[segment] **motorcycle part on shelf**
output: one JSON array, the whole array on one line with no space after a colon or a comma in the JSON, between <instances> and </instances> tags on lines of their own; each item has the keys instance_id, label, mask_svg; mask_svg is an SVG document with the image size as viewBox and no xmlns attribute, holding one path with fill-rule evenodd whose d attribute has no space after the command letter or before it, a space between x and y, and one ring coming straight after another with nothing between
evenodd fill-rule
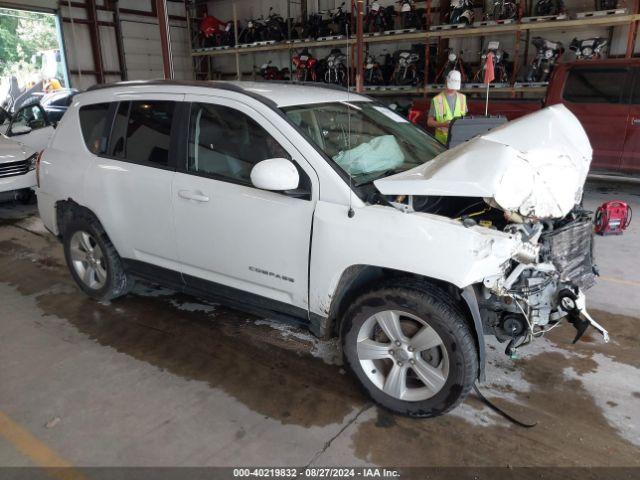
<instances>
[{"instance_id":1,"label":"motorcycle part on shelf","mask_svg":"<svg viewBox=\"0 0 640 480\"><path fill-rule=\"evenodd\" d=\"M408 29L412 28L419 29L423 29L425 25L423 25L423 19L425 12L425 8L416 8L414 0L398 0L399 7L399 11L401 22L401 29Z\"/></svg>"},{"instance_id":2,"label":"motorcycle part on shelf","mask_svg":"<svg viewBox=\"0 0 640 480\"><path fill-rule=\"evenodd\" d=\"M575 53L577 60L601 59L604 54L604 50L608 43L608 40L601 37L595 37L581 40L574 38L569 45L569 49Z\"/></svg>"},{"instance_id":3,"label":"motorcycle part on shelf","mask_svg":"<svg viewBox=\"0 0 640 480\"><path fill-rule=\"evenodd\" d=\"M420 59L422 58L418 49L414 47L410 50L400 50L394 53L394 69L391 78L391 83L398 85L411 85L416 86L422 81L423 75L423 68L424 62Z\"/></svg>"},{"instance_id":4,"label":"motorcycle part on shelf","mask_svg":"<svg viewBox=\"0 0 640 480\"><path fill-rule=\"evenodd\" d=\"M526 82L545 82L549 79L554 67L558 63L559 59L564 52L564 47L562 43L548 40L541 37L534 37L531 42L536 48L536 54L530 64L526 77Z\"/></svg>"},{"instance_id":5,"label":"motorcycle part on shelf","mask_svg":"<svg viewBox=\"0 0 640 480\"><path fill-rule=\"evenodd\" d=\"M259 70L259 74L261 75L264 80L290 80L290 72L288 68L283 68L281 69L273 65L271 60L261 66Z\"/></svg>"},{"instance_id":6,"label":"motorcycle part on shelf","mask_svg":"<svg viewBox=\"0 0 640 480\"><path fill-rule=\"evenodd\" d=\"M367 33L383 32L394 29L394 22L395 10L393 5L387 6L385 7L381 6L379 1L374 0L369 7L369 10L366 15L364 28Z\"/></svg>"},{"instance_id":7,"label":"motorcycle part on shelf","mask_svg":"<svg viewBox=\"0 0 640 480\"><path fill-rule=\"evenodd\" d=\"M537 16L542 16L557 15L565 12L565 6L563 0L538 0L534 8L534 14Z\"/></svg>"},{"instance_id":8,"label":"motorcycle part on shelf","mask_svg":"<svg viewBox=\"0 0 640 480\"><path fill-rule=\"evenodd\" d=\"M493 0L493 7L491 12L488 16L490 20L495 20L493 21L502 20L514 19L517 17L518 9L517 3L513 1L509 0Z\"/></svg>"},{"instance_id":9,"label":"motorcycle part on shelf","mask_svg":"<svg viewBox=\"0 0 640 480\"><path fill-rule=\"evenodd\" d=\"M469 73L469 69L462 59L463 51L456 51L452 49L448 49L447 58L441 69L438 72L434 80L437 83L444 83L445 80L448 74L451 70L460 70L462 83L467 83L470 77Z\"/></svg>"},{"instance_id":10,"label":"motorcycle part on shelf","mask_svg":"<svg viewBox=\"0 0 640 480\"><path fill-rule=\"evenodd\" d=\"M595 232L600 235L621 235L625 229L629 227L632 217L632 209L626 202L616 200L603 203L596 211L594 223L595 223Z\"/></svg>"},{"instance_id":11,"label":"motorcycle part on shelf","mask_svg":"<svg viewBox=\"0 0 640 480\"><path fill-rule=\"evenodd\" d=\"M449 24L458 24L462 23L468 25L472 24L474 20L474 4L473 0L451 0L450 6L449 19Z\"/></svg>"},{"instance_id":12,"label":"motorcycle part on shelf","mask_svg":"<svg viewBox=\"0 0 640 480\"><path fill-rule=\"evenodd\" d=\"M347 80L348 70L346 64L347 56L338 48L333 48L324 61L324 69L322 77L323 81L327 83L342 85L347 85Z\"/></svg>"},{"instance_id":13,"label":"motorcycle part on shelf","mask_svg":"<svg viewBox=\"0 0 640 480\"><path fill-rule=\"evenodd\" d=\"M484 81L484 74L486 67L487 54L492 51L493 57L495 79L497 83L508 83L507 61L508 53L501 49L498 41L489 41L486 48L481 55L481 65L474 77L474 82L481 83Z\"/></svg>"},{"instance_id":14,"label":"motorcycle part on shelf","mask_svg":"<svg viewBox=\"0 0 640 480\"><path fill-rule=\"evenodd\" d=\"M381 55L375 56L368 53L365 55L364 76L364 83L367 85L384 85L388 83L392 74L393 66L392 56L385 50Z\"/></svg>"},{"instance_id":15,"label":"motorcycle part on shelf","mask_svg":"<svg viewBox=\"0 0 640 480\"><path fill-rule=\"evenodd\" d=\"M317 59L313 57L307 48L304 48L300 53L292 58L292 62L295 68L295 76L296 80L304 82L307 81L317 81L317 75L316 69L317 65Z\"/></svg>"}]
</instances>

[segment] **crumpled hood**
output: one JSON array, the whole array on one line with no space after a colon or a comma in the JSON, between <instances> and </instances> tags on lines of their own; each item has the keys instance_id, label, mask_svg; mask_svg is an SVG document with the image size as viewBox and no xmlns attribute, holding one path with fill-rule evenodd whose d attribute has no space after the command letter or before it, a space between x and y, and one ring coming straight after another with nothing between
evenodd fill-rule
<instances>
[{"instance_id":1,"label":"crumpled hood","mask_svg":"<svg viewBox=\"0 0 640 480\"><path fill-rule=\"evenodd\" d=\"M517 119L445 152L422 165L407 171L373 182L378 190L384 195L419 195L481 197L508 212L515 212L523 216L539 218L562 218L582 199L582 192L592 157L592 150L586 134L578 119L563 105L555 105Z\"/></svg>"},{"instance_id":2,"label":"crumpled hood","mask_svg":"<svg viewBox=\"0 0 640 480\"><path fill-rule=\"evenodd\" d=\"M35 150L21 143L12 140L4 135L0 135L0 164L24 160L28 158L36 152Z\"/></svg>"}]
</instances>

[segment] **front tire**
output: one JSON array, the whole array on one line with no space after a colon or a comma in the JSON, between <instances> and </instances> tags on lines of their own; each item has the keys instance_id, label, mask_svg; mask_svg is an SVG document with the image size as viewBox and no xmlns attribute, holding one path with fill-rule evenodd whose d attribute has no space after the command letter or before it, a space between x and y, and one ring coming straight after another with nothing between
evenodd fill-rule
<instances>
[{"instance_id":1,"label":"front tire","mask_svg":"<svg viewBox=\"0 0 640 480\"><path fill-rule=\"evenodd\" d=\"M90 216L81 214L75 217L65 226L63 240L65 258L72 276L82 291L89 296L97 300L106 301L125 295L130 291L134 283L130 276L126 274L120 257L98 221Z\"/></svg>"},{"instance_id":2,"label":"front tire","mask_svg":"<svg viewBox=\"0 0 640 480\"><path fill-rule=\"evenodd\" d=\"M347 309L342 327L342 343L345 364L360 381L363 387L376 403L394 412L413 417L434 417L450 411L465 399L477 378L478 366L478 356L473 337L463 313L446 293L432 286L409 280L400 279L363 294Z\"/></svg>"}]
</instances>

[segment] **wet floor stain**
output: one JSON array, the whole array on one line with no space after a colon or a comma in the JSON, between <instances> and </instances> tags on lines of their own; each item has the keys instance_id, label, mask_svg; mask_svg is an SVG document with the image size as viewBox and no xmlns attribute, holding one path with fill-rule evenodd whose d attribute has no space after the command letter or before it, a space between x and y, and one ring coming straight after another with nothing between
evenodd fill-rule
<instances>
[{"instance_id":1,"label":"wet floor stain","mask_svg":"<svg viewBox=\"0 0 640 480\"><path fill-rule=\"evenodd\" d=\"M257 318L222 306L216 306L214 314L180 309L184 304L198 301L181 293L157 298L133 295L116 300L107 305L95 302L80 293L66 272L43 272L43 263L27 256L21 245L5 241L0 243L0 279L16 287L21 294L34 295L38 306L45 316L52 315L65 319L80 331L98 343L186 379L202 381L231 395L256 412L287 424L306 426L323 426L342 422L347 415L366 401L351 378L341 374L338 367L321 362L309 355L309 344L297 341L297 349L292 347L292 342L265 325L255 325Z\"/></svg>"},{"instance_id":2,"label":"wet floor stain","mask_svg":"<svg viewBox=\"0 0 640 480\"><path fill-rule=\"evenodd\" d=\"M46 319L49 314L64 319L96 343L186 379L205 382L212 388L221 389L254 411L283 423L310 427L341 423L355 409L361 409L368 404L357 384L337 366L327 364L308 354L312 344L301 338L288 337L252 316L218 305L210 308L193 298L168 292L158 297L131 295L106 305L99 304L82 295L72 282L61 260L59 245L39 239L36 247L25 247L21 239L4 236L0 240L0 281L13 285L21 294L33 296ZM572 332L567 329L554 330L547 341L552 348L520 359L512 363L498 362L506 381L500 382L489 380L487 387L496 403L520 418L538 421L538 426L530 430L520 429L493 415L472 395L461 408L462 414L423 420L404 418L375 407L366 410L358 420L345 431L349 446L358 458L380 465L640 465L637 447L620 436L580 379L593 374L599 369L594 353L636 368L640 365L638 319L592 311L612 333L615 344L604 345L593 336L592 341L571 346ZM622 409L618 398L609 398L606 408ZM491 357L497 359L501 348L490 345ZM247 433L239 427L235 438L243 438ZM639 400L640 392L629 390L629 395ZM480 418L475 425L471 418Z\"/></svg>"}]
</instances>

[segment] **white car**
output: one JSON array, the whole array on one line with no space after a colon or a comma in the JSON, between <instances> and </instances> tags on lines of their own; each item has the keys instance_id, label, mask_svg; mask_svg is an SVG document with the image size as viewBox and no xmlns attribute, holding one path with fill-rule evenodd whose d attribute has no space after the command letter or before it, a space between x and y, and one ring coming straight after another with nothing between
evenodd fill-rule
<instances>
[{"instance_id":1,"label":"white car","mask_svg":"<svg viewBox=\"0 0 640 480\"><path fill-rule=\"evenodd\" d=\"M36 186L35 168L37 153L34 149L20 143L14 141L0 134L0 193L15 192L16 196L25 200L33 197L31 188Z\"/></svg>"},{"instance_id":2,"label":"white car","mask_svg":"<svg viewBox=\"0 0 640 480\"><path fill-rule=\"evenodd\" d=\"M376 402L398 413L426 417L444 414L463 400L477 379L484 379L485 333L507 342L508 355L566 318L578 328L578 337L589 324L608 335L585 311L583 290L594 282L591 220L579 206L592 152L581 124L562 106L549 107L446 151L429 135L372 99L337 89L292 84L152 81L101 86L76 96L39 163L38 206L46 228L61 238L70 272L83 292L102 301L129 293L135 279L148 280L265 315L303 321L318 337L340 336L345 362Z\"/></svg>"}]
</instances>

